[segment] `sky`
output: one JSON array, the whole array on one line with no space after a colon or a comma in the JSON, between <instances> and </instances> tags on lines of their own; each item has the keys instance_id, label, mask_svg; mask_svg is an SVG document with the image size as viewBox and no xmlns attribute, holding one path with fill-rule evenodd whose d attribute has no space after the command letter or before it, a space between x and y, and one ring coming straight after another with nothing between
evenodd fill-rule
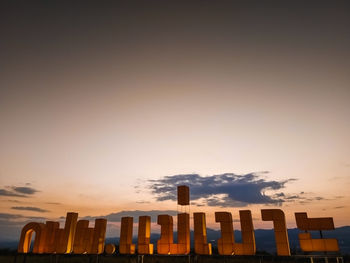
<instances>
[{"instance_id":1,"label":"sky","mask_svg":"<svg viewBox=\"0 0 350 263\"><path fill-rule=\"evenodd\" d=\"M336 226L350 225L350 84L350 4L345 1L149 1L80 2L42 2L20 3L2 2L0 10L0 230L2 238L16 240L24 224L31 221L60 220L70 211L78 212L81 218L93 219L102 216L109 219L108 236L119 236L120 216L135 216L148 214L154 216L152 228L156 230L156 215L162 213L176 214L178 208L175 197L177 185L185 184L191 187L191 212L206 212L208 227L218 229L214 216L214 211L230 211L237 220L239 210L248 209L252 211L255 228L272 228L272 224L261 220L260 208L279 208L285 212L288 227L296 227L294 212L307 212L310 217L333 217Z\"/></svg>"}]
</instances>

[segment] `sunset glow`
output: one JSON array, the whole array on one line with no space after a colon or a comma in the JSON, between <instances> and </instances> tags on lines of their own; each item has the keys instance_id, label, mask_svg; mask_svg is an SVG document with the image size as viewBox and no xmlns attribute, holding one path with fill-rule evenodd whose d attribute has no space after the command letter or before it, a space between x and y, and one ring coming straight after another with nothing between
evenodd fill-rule
<instances>
[{"instance_id":1,"label":"sunset glow","mask_svg":"<svg viewBox=\"0 0 350 263\"><path fill-rule=\"evenodd\" d=\"M151 215L151 231L160 232L155 217L165 211L171 215L177 215L176 186L186 184L191 188L191 212L205 212L207 228L220 229L215 221L215 211L232 212L235 229L239 229L239 210L248 209L252 211L254 229L271 228L271 222L263 222L260 209L284 209L288 228L296 228L294 212L307 212L310 217L333 217L336 227L350 225L350 109L349 4L321 3L316 8L309 3L297 2L266 4L254 1L249 4L244 1L223 2L179 3L164 1L137 6L123 1L97 7L90 3L80 7L68 4L54 4L17 6L13 4L0 9L0 231L2 240L18 240L22 226L29 221L57 220L63 223L66 213L72 211L91 221L98 217L108 218L107 237L119 236L121 216Z\"/></svg>"}]
</instances>

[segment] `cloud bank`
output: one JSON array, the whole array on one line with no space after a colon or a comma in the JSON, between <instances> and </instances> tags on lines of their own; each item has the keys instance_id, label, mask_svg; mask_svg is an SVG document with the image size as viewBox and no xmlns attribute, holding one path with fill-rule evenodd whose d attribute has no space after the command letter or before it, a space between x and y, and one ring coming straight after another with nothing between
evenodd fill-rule
<instances>
[{"instance_id":1,"label":"cloud bank","mask_svg":"<svg viewBox=\"0 0 350 263\"><path fill-rule=\"evenodd\" d=\"M156 180L149 180L151 191L156 197L156 201L177 200L176 186L181 185L189 185L191 198L194 205L199 205L227 207L243 207L249 204L269 204L280 205L289 198L283 193L275 194L277 193L266 194L267 191L273 192L283 189L287 183L296 180L292 178L280 181L274 180L267 180L262 176L269 172L263 172L259 173L251 173L240 175L232 173L227 173L209 176L201 176L197 174L184 174L169 176Z\"/></svg>"},{"instance_id":2,"label":"cloud bank","mask_svg":"<svg viewBox=\"0 0 350 263\"><path fill-rule=\"evenodd\" d=\"M41 212L41 213L45 212L49 212L49 210L42 209L37 207L27 207L17 206L15 207L11 207L11 209L16 210L28 211Z\"/></svg>"},{"instance_id":3,"label":"cloud bank","mask_svg":"<svg viewBox=\"0 0 350 263\"><path fill-rule=\"evenodd\" d=\"M8 189L1 188L3 189L0 189L0 196L4 196L19 197L28 197L35 194L35 193L39 192L39 191L31 187L25 186L27 187L10 186L12 187L4 187Z\"/></svg>"}]
</instances>

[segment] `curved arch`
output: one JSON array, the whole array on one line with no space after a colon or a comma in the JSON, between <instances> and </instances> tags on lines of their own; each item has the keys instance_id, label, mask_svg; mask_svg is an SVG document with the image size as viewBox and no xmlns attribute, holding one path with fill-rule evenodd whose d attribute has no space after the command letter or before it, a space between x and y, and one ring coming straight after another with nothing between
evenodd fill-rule
<instances>
[{"instance_id":1,"label":"curved arch","mask_svg":"<svg viewBox=\"0 0 350 263\"><path fill-rule=\"evenodd\" d=\"M42 223L40 223L30 222L24 226L21 232L21 235L18 247L18 253L28 253L30 249L30 245L32 237L33 231L36 234L33 247L33 253L43 253L44 251L45 243L46 229L46 225Z\"/></svg>"}]
</instances>

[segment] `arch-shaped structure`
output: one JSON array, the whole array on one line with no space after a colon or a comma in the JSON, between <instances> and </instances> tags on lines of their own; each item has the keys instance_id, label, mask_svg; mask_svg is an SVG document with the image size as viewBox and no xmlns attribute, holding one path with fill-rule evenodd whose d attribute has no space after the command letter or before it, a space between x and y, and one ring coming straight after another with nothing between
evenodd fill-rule
<instances>
[{"instance_id":1,"label":"arch-shaped structure","mask_svg":"<svg viewBox=\"0 0 350 263\"><path fill-rule=\"evenodd\" d=\"M42 223L40 223L30 222L24 226L21 232L21 235L18 247L18 252L21 253L28 253L30 249L30 245L32 237L33 232L35 232L35 238L33 248L33 253L43 253L45 249L46 226L46 225Z\"/></svg>"}]
</instances>

